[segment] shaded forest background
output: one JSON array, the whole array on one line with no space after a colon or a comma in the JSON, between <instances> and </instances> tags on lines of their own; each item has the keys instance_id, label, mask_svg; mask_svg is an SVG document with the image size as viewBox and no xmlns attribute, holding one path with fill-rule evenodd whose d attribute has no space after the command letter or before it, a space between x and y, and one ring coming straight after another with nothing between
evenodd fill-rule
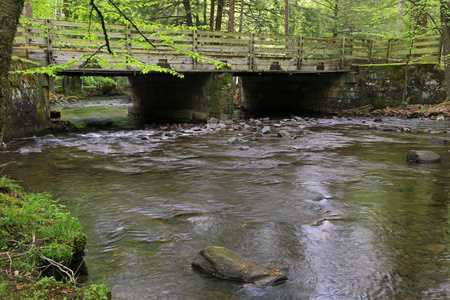
<instances>
[{"instance_id":1,"label":"shaded forest background","mask_svg":"<svg viewBox=\"0 0 450 300\"><path fill-rule=\"evenodd\" d=\"M108 0L27 0L24 12L26 17L45 18L73 21L99 21L103 17L106 23L122 24L126 22L123 13L137 24L155 23L168 26L195 27L208 30L251 33L302 35L313 36L341 36L367 38L390 38L398 36L417 36L417 34L438 34L441 28L440 7L442 1L430 0L285 0L164 0L157 1L129 0L116 1ZM93 4L101 11L102 17L93 8Z\"/></svg>"}]
</instances>

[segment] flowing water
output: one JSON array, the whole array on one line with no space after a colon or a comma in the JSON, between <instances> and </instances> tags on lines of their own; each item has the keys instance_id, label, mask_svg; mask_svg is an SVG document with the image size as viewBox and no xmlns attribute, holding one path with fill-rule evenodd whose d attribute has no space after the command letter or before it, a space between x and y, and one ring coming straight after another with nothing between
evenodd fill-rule
<instances>
[{"instance_id":1,"label":"flowing water","mask_svg":"<svg viewBox=\"0 0 450 300\"><path fill-rule=\"evenodd\" d=\"M86 261L89 272L87 283L106 283L112 288L114 299L448 299L450 295L450 146L430 144L429 138L434 134L442 137L450 122L386 119L383 124L421 129L417 132L385 132L369 129L373 119L319 119L296 123L286 120L281 126L292 131L310 130L291 139L282 139L249 131L201 131L173 126L144 128L126 117L127 100L119 98L67 104L62 107L63 118L85 129L78 133L22 140L20 147L0 153L1 173L19 181L27 190L52 193L73 212L77 212L88 238ZM264 265L284 269L290 280L277 286L265 287L218 280L193 271L189 265L200 250L209 245L224 246ZM434 151L442 156L442 164L407 164L405 157L410 149ZM231 145L226 142L234 135L243 140L240 144ZM177 138L164 136L170 129L178 132Z\"/></svg>"}]
</instances>

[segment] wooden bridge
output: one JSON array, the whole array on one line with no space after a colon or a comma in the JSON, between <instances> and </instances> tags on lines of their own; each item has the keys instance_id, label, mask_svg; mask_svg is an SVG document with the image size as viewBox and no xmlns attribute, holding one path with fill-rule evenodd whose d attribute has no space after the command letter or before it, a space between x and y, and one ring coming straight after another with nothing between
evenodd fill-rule
<instances>
[{"instance_id":1,"label":"wooden bridge","mask_svg":"<svg viewBox=\"0 0 450 300\"><path fill-rule=\"evenodd\" d=\"M140 63L153 65L183 73L196 72L271 73L311 73L348 71L356 64L402 63L413 60L417 62L430 62L441 63L442 47L439 35L424 37L414 41L399 39L374 40L339 37L280 36L260 34L228 33L213 31L185 30L176 30L153 26L143 27L136 31L131 25L107 25L108 39L118 58L113 58L106 55L105 38L100 25L96 24L37 19L32 19L24 21L18 28L14 44L14 55L35 61L42 65L52 64L57 66L73 62L71 66L62 73L94 75L127 75L142 71L143 67ZM207 59L226 63L227 67L219 69ZM206 61L196 61L188 53L207 58ZM128 63L124 63L122 57L128 57ZM96 54L95 58L90 56Z\"/></svg>"}]
</instances>

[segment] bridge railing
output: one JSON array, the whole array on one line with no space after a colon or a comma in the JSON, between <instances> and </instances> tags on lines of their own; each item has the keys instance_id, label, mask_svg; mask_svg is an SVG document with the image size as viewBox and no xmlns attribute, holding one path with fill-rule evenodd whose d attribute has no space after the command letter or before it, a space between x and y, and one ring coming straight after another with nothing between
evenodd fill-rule
<instances>
[{"instance_id":1,"label":"bridge railing","mask_svg":"<svg viewBox=\"0 0 450 300\"><path fill-rule=\"evenodd\" d=\"M129 25L107 25L108 37L111 47L120 57L126 55L147 64L157 65L181 72L186 71L217 71L215 65L207 61L197 61L187 54L187 52L230 64L224 71L245 72L280 72L315 71L336 71L350 69L352 65L366 63L384 63L403 62L413 59L418 61L441 62L441 44L439 36L427 36L413 42L399 39L385 40L372 40L335 37L317 37L232 33L191 30L172 30L153 26L139 28L139 32ZM36 19L30 19L28 23L19 25L14 44L14 54L36 61L43 65L50 64L60 65L83 56L97 54L102 55L106 53L104 32L99 24ZM115 71L136 71L140 69L131 65L125 66L122 59L103 56L107 59L105 64L86 63L86 59L80 60L72 70L104 72Z\"/></svg>"}]
</instances>

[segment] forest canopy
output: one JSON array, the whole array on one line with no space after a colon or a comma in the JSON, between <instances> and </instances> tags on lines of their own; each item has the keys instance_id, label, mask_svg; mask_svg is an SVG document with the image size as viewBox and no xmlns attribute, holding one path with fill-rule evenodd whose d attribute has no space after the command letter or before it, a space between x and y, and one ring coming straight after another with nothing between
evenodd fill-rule
<instances>
[{"instance_id":1,"label":"forest canopy","mask_svg":"<svg viewBox=\"0 0 450 300\"><path fill-rule=\"evenodd\" d=\"M28 0L28 17L58 19L72 21L99 21L103 17L106 23L115 24L125 23L124 15L137 24L159 24L167 26L184 27L194 26L201 29L248 33L281 34L316 36L342 36L362 38L391 38L399 36L410 36L419 34L438 34L440 26L440 1L434 0L251 0L162 0L156 1L132 0ZM103 13L101 17L93 8L93 4Z\"/></svg>"}]
</instances>

